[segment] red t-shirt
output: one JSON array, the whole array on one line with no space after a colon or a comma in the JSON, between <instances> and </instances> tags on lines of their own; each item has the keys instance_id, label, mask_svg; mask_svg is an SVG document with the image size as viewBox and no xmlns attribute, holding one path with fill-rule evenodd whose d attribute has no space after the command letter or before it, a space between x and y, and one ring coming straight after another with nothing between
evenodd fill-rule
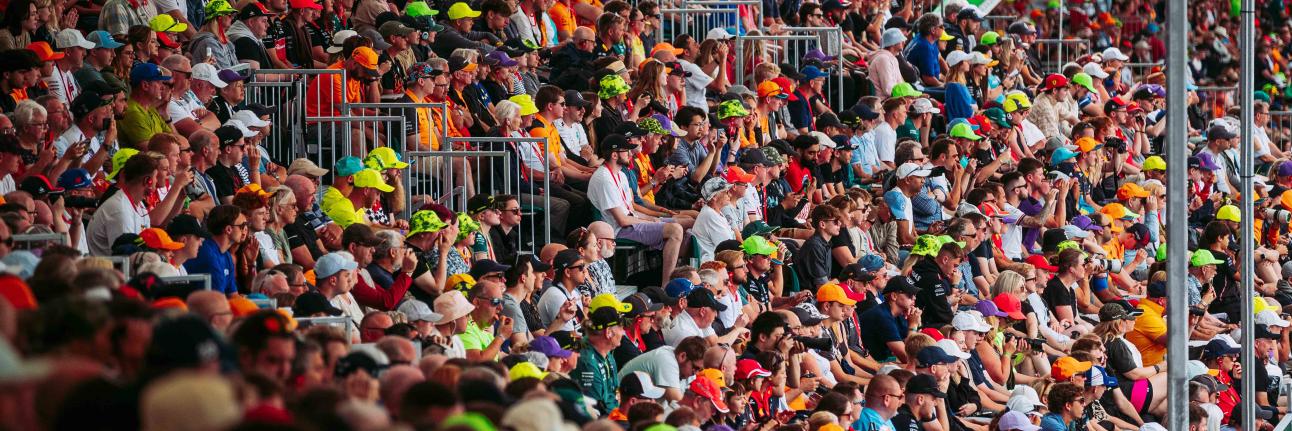
<instances>
[{"instance_id":1,"label":"red t-shirt","mask_svg":"<svg viewBox=\"0 0 1292 431\"><path fill-rule=\"evenodd\" d=\"M807 167L802 166L798 158L796 157L791 160L787 169L786 178L794 192L801 192L803 188L807 177L812 173Z\"/></svg>"}]
</instances>

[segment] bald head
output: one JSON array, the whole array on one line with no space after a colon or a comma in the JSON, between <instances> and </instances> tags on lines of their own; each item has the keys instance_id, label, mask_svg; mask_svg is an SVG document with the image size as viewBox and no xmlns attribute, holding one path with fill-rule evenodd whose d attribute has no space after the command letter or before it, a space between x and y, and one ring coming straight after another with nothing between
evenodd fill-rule
<instances>
[{"instance_id":1,"label":"bald head","mask_svg":"<svg viewBox=\"0 0 1292 431\"><path fill-rule=\"evenodd\" d=\"M411 364L416 358L416 349L412 342L406 338L397 336L386 336L377 341L376 347L387 355L391 364Z\"/></svg>"},{"instance_id":2,"label":"bald head","mask_svg":"<svg viewBox=\"0 0 1292 431\"><path fill-rule=\"evenodd\" d=\"M387 369L382 375L379 381L380 385L379 391L381 399L392 417L399 417L398 409L404 395L410 387L425 380L425 376L419 368L409 365L394 365Z\"/></svg>"},{"instance_id":3,"label":"bald head","mask_svg":"<svg viewBox=\"0 0 1292 431\"><path fill-rule=\"evenodd\" d=\"M422 371L424 375L431 375L450 358L441 354L431 354L423 356L421 360L418 363L418 368Z\"/></svg>"},{"instance_id":4,"label":"bald head","mask_svg":"<svg viewBox=\"0 0 1292 431\"><path fill-rule=\"evenodd\" d=\"M549 243L542 248L539 255L540 259L541 260L546 263L551 264L556 254L569 248L565 245L556 243Z\"/></svg>"},{"instance_id":5,"label":"bald head","mask_svg":"<svg viewBox=\"0 0 1292 431\"><path fill-rule=\"evenodd\" d=\"M228 301L224 294L218 291L206 290L199 290L190 293L186 300L186 305L190 311L202 317L216 327L216 329L222 331L227 328L232 319L232 312Z\"/></svg>"},{"instance_id":6,"label":"bald head","mask_svg":"<svg viewBox=\"0 0 1292 431\"><path fill-rule=\"evenodd\" d=\"M587 39L595 39L595 31L588 27L581 26L577 27L573 33L573 37L580 40Z\"/></svg>"},{"instance_id":7,"label":"bald head","mask_svg":"<svg viewBox=\"0 0 1292 431\"><path fill-rule=\"evenodd\" d=\"M589 231L594 234L599 238L613 239L615 236L613 229L609 224L603 221L598 221L591 223L588 227Z\"/></svg>"}]
</instances>

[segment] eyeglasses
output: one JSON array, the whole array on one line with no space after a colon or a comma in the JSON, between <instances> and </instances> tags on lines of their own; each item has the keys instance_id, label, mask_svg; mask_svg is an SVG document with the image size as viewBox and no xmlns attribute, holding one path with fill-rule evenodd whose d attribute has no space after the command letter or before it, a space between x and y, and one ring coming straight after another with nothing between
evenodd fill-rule
<instances>
[{"instance_id":1,"label":"eyeglasses","mask_svg":"<svg viewBox=\"0 0 1292 431\"><path fill-rule=\"evenodd\" d=\"M239 229L244 229L248 227L248 223L244 222L245 223L229 225L231 227Z\"/></svg>"},{"instance_id":2,"label":"eyeglasses","mask_svg":"<svg viewBox=\"0 0 1292 431\"><path fill-rule=\"evenodd\" d=\"M582 271L586 268L582 265L577 265L575 266L571 266L566 268L567 270L571 270Z\"/></svg>"},{"instance_id":3,"label":"eyeglasses","mask_svg":"<svg viewBox=\"0 0 1292 431\"><path fill-rule=\"evenodd\" d=\"M498 210L502 213L510 213L518 215L520 214L521 210L520 208L508 208L510 209L506 209Z\"/></svg>"},{"instance_id":4,"label":"eyeglasses","mask_svg":"<svg viewBox=\"0 0 1292 431\"><path fill-rule=\"evenodd\" d=\"M491 306L497 307L503 305L503 299L501 298L477 298L479 299L488 301ZM486 277L481 277L484 278Z\"/></svg>"},{"instance_id":5,"label":"eyeglasses","mask_svg":"<svg viewBox=\"0 0 1292 431\"><path fill-rule=\"evenodd\" d=\"M885 400L890 397L896 398L900 400L904 397L904 393L899 393L897 394L883 394L882 397Z\"/></svg>"},{"instance_id":6,"label":"eyeglasses","mask_svg":"<svg viewBox=\"0 0 1292 431\"><path fill-rule=\"evenodd\" d=\"M183 153L188 152L193 152L193 149L190 147L184 147L179 149L179 152Z\"/></svg>"}]
</instances>

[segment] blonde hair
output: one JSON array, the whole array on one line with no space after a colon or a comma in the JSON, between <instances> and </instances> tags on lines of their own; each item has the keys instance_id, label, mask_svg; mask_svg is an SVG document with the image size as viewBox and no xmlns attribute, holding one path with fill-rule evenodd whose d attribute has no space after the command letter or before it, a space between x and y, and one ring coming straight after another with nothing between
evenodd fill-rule
<instances>
[{"instance_id":1,"label":"blonde hair","mask_svg":"<svg viewBox=\"0 0 1292 431\"><path fill-rule=\"evenodd\" d=\"M932 337L926 334L918 332L911 333L905 338L904 343L905 352L909 361L916 357L919 351L927 347L935 346L936 342Z\"/></svg>"},{"instance_id":2,"label":"blonde hair","mask_svg":"<svg viewBox=\"0 0 1292 431\"><path fill-rule=\"evenodd\" d=\"M295 205L295 196L293 191L289 188L285 186L277 186L270 190L272 194L269 199L270 217L271 222L276 225L283 226L293 221L291 220L280 220L276 210L279 206L288 205ZM292 203L288 204L289 198Z\"/></svg>"},{"instance_id":3,"label":"blonde hair","mask_svg":"<svg viewBox=\"0 0 1292 431\"><path fill-rule=\"evenodd\" d=\"M990 292L993 296L1005 293L1011 294L1023 291L1023 287L1026 281L1025 277L1017 272L1011 270L1007 270L1001 272L997 277L996 281L991 287Z\"/></svg>"}]
</instances>

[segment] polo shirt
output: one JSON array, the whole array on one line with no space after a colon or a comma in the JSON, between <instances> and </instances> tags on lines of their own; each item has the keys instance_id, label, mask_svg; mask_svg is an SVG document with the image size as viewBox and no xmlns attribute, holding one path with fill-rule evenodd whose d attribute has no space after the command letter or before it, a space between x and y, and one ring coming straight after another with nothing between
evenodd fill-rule
<instances>
[{"instance_id":1,"label":"polo shirt","mask_svg":"<svg viewBox=\"0 0 1292 431\"><path fill-rule=\"evenodd\" d=\"M229 295L238 293L235 274L233 256L228 252L219 251L219 245L213 240L204 240L196 257L187 261L183 265L189 274L209 274L211 283L211 289Z\"/></svg>"},{"instance_id":2,"label":"polo shirt","mask_svg":"<svg viewBox=\"0 0 1292 431\"><path fill-rule=\"evenodd\" d=\"M710 327L700 328L689 314L684 311L675 318L672 325L664 331L665 344L676 347L683 339L694 336L706 337L716 335L715 331Z\"/></svg>"},{"instance_id":3,"label":"polo shirt","mask_svg":"<svg viewBox=\"0 0 1292 431\"><path fill-rule=\"evenodd\" d=\"M584 394L598 402L599 409L612 410L618 407L618 367L613 355L609 354L602 356L593 347L589 346L580 350L578 360L570 375L580 386Z\"/></svg>"},{"instance_id":4,"label":"polo shirt","mask_svg":"<svg viewBox=\"0 0 1292 431\"><path fill-rule=\"evenodd\" d=\"M325 74L316 76L309 81L305 97L306 117L329 116L341 116L339 105L345 102L357 102L362 100L363 90L363 85L358 79L348 78L342 83L340 74ZM339 70L344 68L341 60L327 67L328 70Z\"/></svg>"},{"instance_id":5,"label":"polo shirt","mask_svg":"<svg viewBox=\"0 0 1292 431\"><path fill-rule=\"evenodd\" d=\"M886 344L893 341L903 341L909 332L909 324L904 317L893 316L889 308L885 306L875 306L861 314L858 318L858 326L867 329L860 332L861 341L866 350L870 352L871 356L880 362L888 362L896 359L893 353Z\"/></svg>"},{"instance_id":6,"label":"polo shirt","mask_svg":"<svg viewBox=\"0 0 1292 431\"><path fill-rule=\"evenodd\" d=\"M492 331L487 331L479 326L474 320L470 320L467 325L463 333L459 335L466 350L486 350L495 338Z\"/></svg>"},{"instance_id":7,"label":"polo shirt","mask_svg":"<svg viewBox=\"0 0 1292 431\"><path fill-rule=\"evenodd\" d=\"M171 126L156 109L146 107L131 99L127 103L123 118L118 125L120 136L127 145L137 147L142 143L146 142L156 134L172 132Z\"/></svg>"},{"instance_id":8,"label":"polo shirt","mask_svg":"<svg viewBox=\"0 0 1292 431\"><path fill-rule=\"evenodd\" d=\"M328 187L324 193L321 202L320 207L323 212L343 229L352 224L359 223L366 223L365 213L355 208L350 200L334 187Z\"/></svg>"},{"instance_id":9,"label":"polo shirt","mask_svg":"<svg viewBox=\"0 0 1292 431\"><path fill-rule=\"evenodd\" d=\"M1139 307L1144 313L1137 318L1133 330L1126 334L1125 338L1137 347L1142 357L1142 363L1149 365L1157 364L1163 360L1166 354L1166 346L1157 343L1156 339L1167 333L1167 327L1164 318L1164 307L1147 300L1139 301Z\"/></svg>"},{"instance_id":10,"label":"polo shirt","mask_svg":"<svg viewBox=\"0 0 1292 431\"><path fill-rule=\"evenodd\" d=\"M934 43L929 41L924 35L917 35L914 40L908 48L905 56L908 61L920 71L921 76L928 76L937 77L941 75L938 49Z\"/></svg>"},{"instance_id":11,"label":"polo shirt","mask_svg":"<svg viewBox=\"0 0 1292 431\"><path fill-rule=\"evenodd\" d=\"M123 192L119 191L106 199L94 214L86 228L85 233L89 240L89 248L92 254L104 256L111 255L112 244L120 235L129 233L136 234L150 227L151 222L147 210L142 202L134 202ZM12 178L7 176L7 184L12 184Z\"/></svg>"}]
</instances>

